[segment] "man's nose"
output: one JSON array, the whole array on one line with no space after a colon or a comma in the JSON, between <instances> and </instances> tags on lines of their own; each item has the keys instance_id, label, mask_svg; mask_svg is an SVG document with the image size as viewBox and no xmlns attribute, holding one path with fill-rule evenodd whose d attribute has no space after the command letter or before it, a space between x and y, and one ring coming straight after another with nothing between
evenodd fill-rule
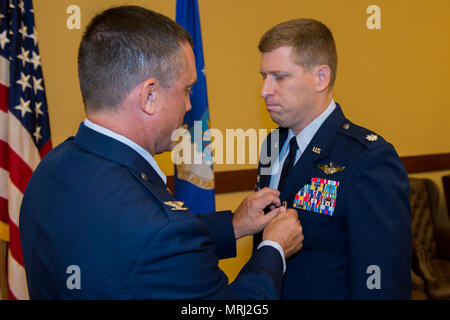
<instances>
[{"instance_id":1,"label":"man's nose","mask_svg":"<svg viewBox=\"0 0 450 320\"><path fill-rule=\"evenodd\" d=\"M261 90L260 95L262 98L266 98L266 96L273 94L273 92L270 79L268 78L266 78L263 83Z\"/></svg>"}]
</instances>

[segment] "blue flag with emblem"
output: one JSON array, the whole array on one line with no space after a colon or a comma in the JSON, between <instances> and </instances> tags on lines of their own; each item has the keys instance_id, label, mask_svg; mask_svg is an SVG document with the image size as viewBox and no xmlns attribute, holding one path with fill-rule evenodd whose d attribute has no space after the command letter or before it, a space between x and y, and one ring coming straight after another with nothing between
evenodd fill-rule
<instances>
[{"instance_id":1,"label":"blue flag with emblem","mask_svg":"<svg viewBox=\"0 0 450 320\"><path fill-rule=\"evenodd\" d=\"M193 159L201 160L188 163L183 163L175 165L174 189L176 198L184 201L186 205L192 212L198 214L215 212L214 187L214 175L211 152L207 149L209 139L207 131L210 127L203 50L198 5L197 0L177 0L176 7L176 22L185 28L190 34L193 40L194 45L193 49L195 57L197 76L197 82L192 89L191 98L192 109L186 113L184 120L184 126L190 132Z\"/></svg>"}]
</instances>

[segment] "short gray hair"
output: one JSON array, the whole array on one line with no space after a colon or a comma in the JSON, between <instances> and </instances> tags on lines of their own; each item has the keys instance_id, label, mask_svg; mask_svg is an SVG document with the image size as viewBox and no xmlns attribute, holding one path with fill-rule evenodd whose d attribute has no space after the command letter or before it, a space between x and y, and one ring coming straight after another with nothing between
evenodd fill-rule
<instances>
[{"instance_id":1,"label":"short gray hair","mask_svg":"<svg viewBox=\"0 0 450 320\"><path fill-rule=\"evenodd\" d=\"M78 55L78 71L81 90L86 111L95 111L109 109L114 109L121 103L134 87L146 79L152 77L156 79L165 87L169 87L185 67L186 62L180 45L185 42L192 44L192 40L188 32L172 20L158 13L136 6L121 6L104 11L93 18L87 27L80 44Z\"/></svg>"}]
</instances>

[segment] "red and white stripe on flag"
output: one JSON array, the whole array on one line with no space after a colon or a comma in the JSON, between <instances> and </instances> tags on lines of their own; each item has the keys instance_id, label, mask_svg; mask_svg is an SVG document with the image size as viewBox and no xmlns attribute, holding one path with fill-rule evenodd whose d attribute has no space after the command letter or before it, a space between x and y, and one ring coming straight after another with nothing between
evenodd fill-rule
<instances>
[{"instance_id":1,"label":"red and white stripe on flag","mask_svg":"<svg viewBox=\"0 0 450 320\"><path fill-rule=\"evenodd\" d=\"M29 299L19 232L19 217L21 201L30 177L41 159L51 149L51 145L48 114L34 19L32 0L0 0L0 240L9 241L7 270L9 299Z\"/></svg>"}]
</instances>

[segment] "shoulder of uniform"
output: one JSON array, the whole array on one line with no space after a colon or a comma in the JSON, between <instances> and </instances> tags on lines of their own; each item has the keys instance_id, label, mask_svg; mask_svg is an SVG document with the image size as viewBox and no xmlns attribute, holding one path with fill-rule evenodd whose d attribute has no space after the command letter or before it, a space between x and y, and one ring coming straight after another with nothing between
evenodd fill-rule
<instances>
[{"instance_id":1,"label":"shoulder of uniform","mask_svg":"<svg viewBox=\"0 0 450 320\"><path fill-rule=\"evenodd\" d=\"M346 119L339 131L346 136L351 138L357 141L362 144L369 149L373 149L388 143L383 137L372 131L368 129L361 126L357 125Z\"/></svg>"},{"instance_id":2,"label":"shoulder of uniform","mask_svg":"<svg viewBox=\"0 0 450 320\"><path fill-rule=\"evenodd\" d=\"M146 190L150 191L151 197L147 197L148 202L152 198L150 203L145 204L146 207L150 207L156 212L158 212L163 215L167 218L168 223L175 221L173 220L187 219L193 216L190 211L188 207L183 202L173 197L172 192L168 188L164 189L157 185L149 182L149 177L144 173L140 173L134 170L129 171L135 176L136 180L138 180L140 184L144 185Z\"/></svg>"}]
</instances>

